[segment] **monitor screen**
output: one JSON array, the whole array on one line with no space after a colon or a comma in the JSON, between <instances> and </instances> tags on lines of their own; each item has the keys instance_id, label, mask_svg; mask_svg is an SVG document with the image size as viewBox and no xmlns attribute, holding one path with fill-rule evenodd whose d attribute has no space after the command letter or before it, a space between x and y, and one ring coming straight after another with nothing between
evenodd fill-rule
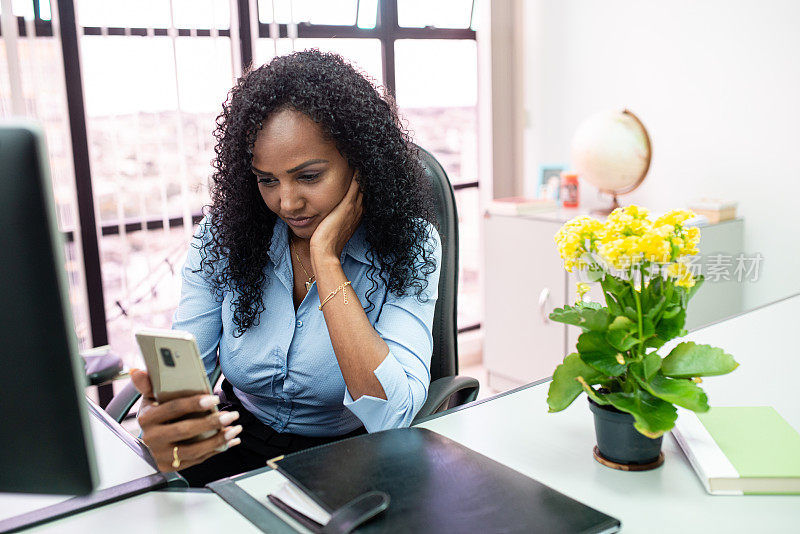
<instances>
[{"instance_id":1,"label":"monitor screen","mask_svg":"<svg viewBox=\"0 0 800 534\"><path fill-rule=\"evenodd\" d=\"M0 492L15 492L79 495L91 492L97 484L97 473L84 391L85 379L72 318L65 267L63 238L57 227L49 169L43 132L31 123L0 123L0 297L0 367L3 385L0 403Z\"/></svg>"}]
</instances>

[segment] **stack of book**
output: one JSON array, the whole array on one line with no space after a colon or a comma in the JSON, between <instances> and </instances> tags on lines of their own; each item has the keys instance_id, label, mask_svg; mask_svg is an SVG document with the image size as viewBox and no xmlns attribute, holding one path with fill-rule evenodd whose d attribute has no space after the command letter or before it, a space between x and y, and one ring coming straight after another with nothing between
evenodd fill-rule
<instances>
[{"instance_id":1,"label":"stack of book","mask_svg":"<svg viewBox=\"0 0 800 534\"><path fill-rule=\"evenodd\" d=\"M734 219L736 216L737 203L733 201L724 201L716 199L700 199L691 203L689 207L695 214L706 217L711 224L715 224L722 221Z\"/></svg>"},{"instance_id":2,"label":"stack of book","mask_svg":"<svg viewBox=\"0 0 800 534\"><path fill-rule=\"evenodd\" d=\"M682 410L672 432L708 492L717 495L770 494L800 494L800 434L771 407L714 407L709 412L697 414L687 410Z\"/></svg>"},{"instance_id":3,"label":"stack of book","mask_svg":"<svg viewBox=\"0 0 800 534\"><path fill-rule=\"evenodd\" d=\"M555 210L558 206L555 200L549 199L541 199L521 197L507 197L493 200L489 205L487 212L492 215L526 215Z\"/></svg>"}]
</instances>

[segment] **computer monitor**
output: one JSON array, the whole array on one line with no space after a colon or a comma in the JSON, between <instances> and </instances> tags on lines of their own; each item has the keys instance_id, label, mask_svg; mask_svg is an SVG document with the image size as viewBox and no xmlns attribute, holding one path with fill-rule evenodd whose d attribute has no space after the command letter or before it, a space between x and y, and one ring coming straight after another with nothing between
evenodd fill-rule
<instances>
[{"instance_id":1,"label":"computer monitor","mask_svg":"<svg viewBox=\"0 0 800 534\"><path fill-rule=\"evenodd\" d=\"M13 492L82 495L91 492L97 485L98 478L84 392L85 380L72 317L65 266L63 238L57 227L48 162L43 133L35 124L0 122L0 373L0 492Z\"/></svg>"}]
</instances>

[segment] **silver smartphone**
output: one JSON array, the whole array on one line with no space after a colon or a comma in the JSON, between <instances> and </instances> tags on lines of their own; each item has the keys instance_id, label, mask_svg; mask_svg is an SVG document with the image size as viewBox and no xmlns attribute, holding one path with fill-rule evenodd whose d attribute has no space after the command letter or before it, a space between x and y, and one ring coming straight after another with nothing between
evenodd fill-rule
<instances>
[{"instance_id":1,"label":"silver smartphone","mask_svg":"<svg viewBox=\"0 0 800 534\"><path fill-rule=\"evenodd\" d=\"M211 394L212 390L194 336L186 331L154 329L144 329L136 331L135 336L145 362L156 400L160 403L165 402L181 397L199 394ZM191 442L206 439L216 434L215 430L203 433L186 442ZM216 406L205 412L196 412L180 419L205 416L212 411L217 412Z\"/></svg>"}]
</instances>

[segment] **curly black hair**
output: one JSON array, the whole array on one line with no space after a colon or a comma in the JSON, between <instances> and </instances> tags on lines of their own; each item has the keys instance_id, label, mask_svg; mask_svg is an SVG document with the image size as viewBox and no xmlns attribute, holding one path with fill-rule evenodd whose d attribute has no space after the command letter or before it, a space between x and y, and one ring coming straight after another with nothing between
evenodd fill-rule
<instances>
[{"instance_id":1,"label":"curly black hair","mask_svg":"<svg viewBox=\"0 0 800 534\"><path fill-rule=\"evenodd\" d=\"M362 224L369 247L368 256L371 265L367 273L373 287L367 292L368 310L374 305L370 298L378 286L377 275L390 291L398 295L414 293L419 300L427 285L426 277L436 270L435 261L427 245L431 228L425 221L436 224L431 203L430 186L420 162L418 149L401 123L393 99L388 95L381 95L372 83L339 55L310 50L274 58L270 63L244 74L231 90L216 121L214 170L210 186L211 202L207 207L209 237L202 240L200 268L211 280L218 299L227 291L234 291L232 306L237 337L258 323L263 309L262 288L267 279L265 271L273 228L278 217L266 207L251 169L254 142L265 119L281 110L292 109L303 113L319 124L354 170L363 195Z\"/></svg>"}]
</instances>

